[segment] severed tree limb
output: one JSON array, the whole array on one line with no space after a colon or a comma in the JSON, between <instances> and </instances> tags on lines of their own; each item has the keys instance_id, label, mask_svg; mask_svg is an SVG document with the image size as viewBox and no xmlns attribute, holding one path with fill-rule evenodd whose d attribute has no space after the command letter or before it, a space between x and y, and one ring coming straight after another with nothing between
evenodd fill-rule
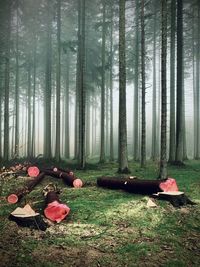
<instances>
[{"instance_id":1,"label":"severed tree limb","mask_svg":"<svg viewBox=\"0 0 200 267\"><path fill-rule=\"evenodd\" d=\"M77 178L73 173L71 175L71 170L69 173L61 171L62 170L57 169L56 171L54 170L45 169L44 171L46 175L48 175L58 178L62 178L65 183L70 186L72 186L78 188L83 186L83 181L82 183L81 179Z\"/></svg>"},{"instance_id":2,"label":"severed tree limb","mask_svg":"<svg viewBox=\"0 0 200 267\"><path fill-rule=\"evenodd\" d=\"M24 187L19 189L15 192L11 194L7 197L7 201L12 204L14 204L18 202L23 196L31 192L36 185L41 182L45 175L44 171L43 173L42 171L39 175L30 181L28 181Z\"/></svg>"}]
</instances>

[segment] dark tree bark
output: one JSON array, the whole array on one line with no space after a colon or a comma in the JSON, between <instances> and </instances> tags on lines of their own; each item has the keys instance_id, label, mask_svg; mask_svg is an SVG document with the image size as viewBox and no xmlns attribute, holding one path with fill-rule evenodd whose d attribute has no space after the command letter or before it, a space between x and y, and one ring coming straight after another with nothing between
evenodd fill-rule
<instances>
[{"instance_id":1,"label":"dark tree bark","mask_svg":"<svg viewBox=\"0 0 200 267\"><path fill-rule=\"evenodd\" d=\"M52 48L51 43L51 28L52 28L51 24L52 24L50 12L51 10L51 5L50 0L47 0L47 21L46 25L47 29L46 35L47 33L46 40L46 64L45 83L44 104L44 157L48 159L50 159L52 155L51 150L51 85L52 87L51 76L52 69L51 52Z\"/></svg>"},{"instance_id":2,"label":"dark tree bark","mask_svg":"<svg viewBox=\"0 0 200 267\"><path fill-rule=\"evenodd\" d=\"M28 86L27 95L27 109L28 107L27 114L28 112L27 117L27 157L30 158L32 157L31 150L31 143L32 145L31 138L31 133L32 135L31 126L31 62L30 53L28 56L28 64L27 77Z\"/></svg>"},{"instance_id":3,"label":"dark tree bark","mask_svg":"<svg viewBox=\"0 0 200 267\"><path fill-rule=\"evenodd\" d=\"M35 139L36 133L35 128L36 130L35 124L35 120L36 102L36 75L37 75L36 71L37 67L36 63L37 59L37 40L36 31L34 34L34 43L33 60L33 99L32 103L33 103L32 122L32 138L31 153L34 158L35 154L35 143L36 137Z\"/></svg>"},{"instance_id":4,"label":"dark tree bark","mask_svg":"<svg viewBox=\"0 0 200 267\"><path fill-rule=\"evenodd\" d=\"M196 117L196 125L195 132L196 130L195 141L195 147L196 145L195 154L195 159L199 159L200 157L200 103L200 95L199 91L200 87L200 77L199 79L200 73L200 3L198 0L197 2L198 8L197 31L197 35L196 54L196 84L195 88L196 94L196 104L195 102L196 113L195 117Z\"/></svg>"},{"instance_id":5,"label":"dark tree bark","mask_svg":"<svg viewBox=\"0 0 200 267\"><path fill-rule=\"evenodd\" d=\"M156 36L157 28L157 15L156 10L157 12L156 6L157 2L155 0L154 3L154 15L153 34L153 86L152 105L152 144L151 157L154 162L156 160L156 156L157 136L157 127L156 129L157 121L157 115L156 111L157 103L157 99L156 88L157 90L156 81L157 66L156 63L156 46L157 40Z\"/></svg>"},{"instance_id":6,"label":"dark tree bark","mask_svg":"<svg viewBox=\"0 0 200 267\"><path fill-rule=\"evenodd\" d=\"M16 62L15 81L15 147L14 151L15 157L18 157L19 155L19 0L17 0L16 3L16 13L17 11L16 18L16 52L15 56Z\"/></svg>"},{"instance_id":7,"label":"dark tree bark","mask_svg":"<svg viewBox=\"0 0 200 267\"><path fill-rule=\"evenodd\" d=\"M5 72L4 99L4 148L3 159L6 161L8 161L9 157L9 146L10 148L9 141L9 101L10 81L10 43L11 23L11 3L9 2L7 3L6 4L6 11L7 15L6 22L6 30L5 53Z\"/></svg>"},{"instance_id":8,"label":"dark tree bark","mask_svg":"<svg viewBox=\"0 0 200 267\"><path fill-rule=\"evenodd\" d=\"M140 160L139 159L139 104L138 106L139 100L139 0L136 0L136 4L135 19L136 23L135 27L135 59L134 72L135 76L134 79L134 102L133 129L133 135L134 133L133 140L134 143L133 148L133 159L136 161Z\"/></svg>"},{"instance_id":9,"label":"dark tree bark","mask_svg":"<svg viewBox=\"0 0 200 267\"><path fill-rule=\"evenodd\" d=\"M70 135L69 118L69 85L70 67L70 53L68 48L66 58L66 83L65 100L65 133L64 137L65 141L64 142L65 146L64 153L65 158L70 158Z\"/></svg>"},{"instance_id":10,"label":"dark tree bark","mask_svg":"<svg viewBox=\"0 0 200 267\"><path fill-rule=\"evenodd\" d=\"M166 82L167 72L166 68L167 58L167 0L162 0L162 42L161 63L161 143L160 168L160 172L159 177L162 179L166 179L167 177L167 135L167 86Z\"/></svg>"},{"instance_id":11,"label":"dark tree bark","mask_svg":"<svg viewBox=\"0 0 200 267\"><path fill-rule=\"evenodd\" d=\"M17 190L16 191L16 192L11 194L7 197L7 201L10 203L14 204L21 200L22 197L31 192L36 185L41 182L45 175L44 171L43 173L42 171L38 176L31 180L27 182L25 186L24 187Z\"/></svg>"},{"instance_id":12,"label":"dark tree bark","mask_svg":"<svg viewBox=\"0 0 200 267\"><path fill-rule=\"evenodd\" d=\"M101 131L100 136L101 136L100 155L100 161L101 163L105 162L105 48L106 34L105 15L106 2L107 1L103 0L103 13L102 32L102 45L101 58L102 62L101 85Z\"/></svg>"},{"instance_id":13,"label":"dark tree bark","mask_svg":"<svg viewBox=\"0 0 200 267\"><path fill-rule=\"evenodd\" d=\"M85 167L86 162L85 153L85 104L86 98L85 93L86 95L85 88L85 0L81 0L81 30L80 35L81 33L80 44L80 81L79 86L80 84L79 97L79 149L78 162L79 168L84 169Z\"/></svg>"},{"instance_id":14,"label":"dark tree bark","mask_svg":"<svg viewBox=\"0 0 200 267\"><path fill-rule=\"evenodd\" d=\"M78 0L78 31L77 35L78 39L77 58L76 67L76 87L75 106L75 132L74 141L75 139L74 146L74 159L78 159L79 149L79 99L80 83L81 67L80 63L81 47L81 0Z\"/></svg>"},{"instance_id":15,"label":"dark tree bark","mask_svg":"<svg viewBox=\"0 0 200 267\"><path fill-rule=\"evenodd\" d=\"M59 161L60 159L60 134L61 136L60 129L60 90L61 84L60 80L61 70L61 0L57 0L57 55L56 74L56 138L55 151L55 155L56 161Z\"/></svg>"},{"instance_id":16,"label":"dark tree bark","mask_svg":"<svg viewBox=\"0 0 200 267\"><path fill-rule=\"evenodd\" d=\"M182 163L183 159L183 130L184 132L183 125L183 4L182 0L177 0L177 92L176 113L176 154L175 158L176 162L178 162Z\"/></svg>"},{"instance_id":17,"label":"dark tree bark","mask_svg":"<svg viewBox=\"0 0 200 267\"><path fill-rule=\"evenodd\" d=\"M118 172L123 173L127 173L129 172L128 165L127 144L127 126L126 119L127 121L126 114L126 66L125 45L125 0L120 0L119 3L119 154L118 152L119 158L119 167Z\"/></svg>"},{"instance_id":18,"label":"dark tree bark","mask_svg":"<svg viewBox=\"0 0 200 267\"><path fill-rule=\"evenodd\" d=\"M165 180L148 180L132 179L128 178L110 177L101 177L97 179L97 185L100 186L112 189L122 189L133 193L140 194L147 194L152 195L150 194L156 193L162 191L160 187L159 186L161 183L167 181Z\"/></svg>"},{"instance_id":19,"label":"dark tree bark","mask_svg":"<svg viewBox=\"0 0 200 267\"><path fill-rule=\"evenodd\" d=\"M169 157L169 162L173 162L175 159L176 135L175 132L175 113L176 115L175 108L175 43L176 23L176 0L171 0L171 27L170 46L170 130Z\"/></svg>"},{"instance_id":20,"label":"dark tree bark","mask_svg":"<svg viewBox=\"0 0 200 267\"><path fill-rule=\"evenodd\" d=\"M146 164L146 108L145 104L146 106L145 100L146 102L145 93L146 95L145 80L145 31L144 12L144 0L142 0L141 5L141 67L142 85L142 108L141 106L142 112L142 117L141 142L141 167L144 167Z\"/></svg>"},{"instance_id":21,"label":"dark tree bark","mask_svg":"<svg viewBox=\"0 0 200 267\"><path fill-rule=\"evenodd\" d=\"M110 30L110 73L109 77L110 93L110 161L113 161L114 159L114 153L113 136L113 9L112 5L110 6L111 12L110 19L111 23Z\"/></svg>"}]
</instances>

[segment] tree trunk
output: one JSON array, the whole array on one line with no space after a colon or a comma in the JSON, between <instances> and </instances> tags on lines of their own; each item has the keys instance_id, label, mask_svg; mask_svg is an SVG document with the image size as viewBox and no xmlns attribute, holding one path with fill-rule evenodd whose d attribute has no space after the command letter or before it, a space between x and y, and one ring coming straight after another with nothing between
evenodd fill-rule
<instances>
[{"instance_id":1,"label":"tree trunk","mask_svg":"<svg viewBox=\"0 0 200 267\"><path fill-rule=\"evenodd\" d=\"M159 176L162 180L167 178L167 144L166 146L167 140L167 90L167 86L166 82L167 72L166 68L167 64L167 0L162 0L162 42L161 63L161 143L160 168L160 172Z\"/></svg>"},{"instance_id":2,"label":"tree trunk","mask_svg":"<svg viewBox=\"0 0 200 267\"><path fill-rule=\"evenodd\" d=\"M46 71L45 78L46 82L45 86L44 103L44 156L47 160L51 158L51 85L51 74L52 70L51 53L52 48L51 43L51 27L52 29L51 23L52 23L50 14L51 9L51 5L50 0L47 0L47 21L46 28L47 26L46 49Z\"/></svg>"},{"instance_id":3,"label":"tree trunk","mask_svg":"<svg viewBox=\"0 0 200 267\"><path fill-rule=\"evenodd\" d=\"M70 120L69 113L69 84L70 66L70 60L69 49L67 50L66 61L66 83L65 100L65 122L64 141L65 146L64 153L64 157L68 159L70 158L70 139L69 122L69 118Z\"/></svg>"},{"instance_id":4,"label":"tree trunk","mask_svg":"<svg viewBox=\"0 0 200 267\"><path fill-rule=\"evenodd\" d=\"M28 107L27 113L28 111L27 118L27 157L30 158L32 157L31 152L31 143L32 145L31 138L31 132L32 134L31 127L31 68L30 55L28 55L28 70L27 74L28 82L27 101L27 109Z\"/></svg>"},{"instance_id":5,"label":"tree trunk","mask_svg":"<svg viewBox=\"0 0 200 267\"><path fill-rule=\"evenodd\" d=\"M152 105L152 144L151 157L154 162L156 159L156 153L157 135L156 127L157 121L157 117L156 108L157 104L156 91L157 88L156 83L156 70L157 72L156 63L156 44L157 40L156 39L157 23L156 4L155 0L154 3L154 19L153 42L153 86Z\"/></svg>"},{"instance_id":6,"label":"tree trunk","mask_svg":"<svg viewBox=\"0 0 200 267\"><path fill-rule=\"evenodd\" d=\"M135 19L136 23L135 34L135 63L134 70L135 74L134 81L134 107L133 132L134 134L133 138L134 142L133 155L133 159L136 161L140 160L139 159L139 136L138 138L139 132L139 104L138 106L139 98L139 81L138 83L139 77L139 14L139 0L136 0L136 4Z\"/></svg>"},{"instance_id":7,"label":"tree trunk","mask_svg":"<svg viewBox=\"0 0 200 267\"><path fill-rule=\"evenodd\" d=\"M177 162L181 163L183 159L183 130L184 132L183 125L183 5L182 0L177 0L177 89L176 116L176 154L175 158L176 162Z\"/></svg>"},{"instance_id":8,"label":"tree trunk","mask_svg":"<svg viewBox=\"0 0 200 267\"><path fill-rule=\"evenodd\" d=\"M196 149L195 153L196 151L195 159L199 159L200 157L200 109L199 105L200 99L200 95L199 91L200 85L200 77L199 79L200 73L200 2L198 1L198 15L197 34L197 39L196 58L196 106L196 115L197 121L195 122L196 124L196 144L195 142Z\"/></svg>"},{"instance_id":9,"label":"tree trunk","mask_svg":"<svg viewBox=\"0 0 200 267\"><path fill-rule=\"evenodd\" d=\"M15 146L14 153L16 158L18 158L19 154L19 0L17 0L16 5L17 12L16 19L16 56L15 54L16 63L15 82Z\"/></svg>"},{"instance_id":10,"label":"tree trunk","mask_svg":"<svg viewBox=\"0 0 200 267\"><path fill-rule=\"evenodd\" d=\"M4 148L3 159L6 161L8 161L9 157L9 101L10 81L10 42L11 22L11 4L9 1L6 5L7 15L6 35L5 48L5 81L4 100Z\"/></svg>"},{"instance_id":11,"label":"tree trunk","mask_svg":"<svg viewBox=\"0 0 200 267\"><path fill-rule=\"evenodd\" d=\"M79 149L78 162L79 168L84 169L86 161L85 156L85 98L86 100L85 93L85 0L81 0L81 24L80 53L80 77L79 104Z\"/></svg>"},{"instance_id":12,"label":"tree trunk","mask_svg":"<svg viewBox=\"0 0 200 267\"><path fill-rule=\"evenodd\" d=\"M78 38L78 43L77 54L76 73L76 90L75 109L75 132L74 141L75 139L74 146L74 159L78 159L79 149L79 98L80 82L81 68L80 64L81 44L81 0L78 0L78 34L77 32Z\"/></svg>"},{"instance_id":13,"label":"tree trunk","mask_svg":"<svg viewBox=\"0 0 200 267\"><path fill-rule=\"evenodd\" d=\"M113 161L114 159L114 155L113 138L113 9L112 5L110 6L111 10L111 17L110 22L111 20L110 33L110 74L109 78L110 92L110 161Z\"/></svg>"},{"instance_id":14,"label":"tree trunk","mask_svg":"<svg viewBox=\"0 0 200 267\"><path fill-rule=\"evenodd\" d=\"M105 45L106 33L105 16L105 12L106 4L105 0L103 0L103 13L102 32L102 43L101 58L102 62L101 79L101 131L100 136L101 136L100 155L100 161L101 163L105 162Z\"/></svg>"},{"instance_id":15,"label":"tree trunk","mask_svg":"<svg viewBox=\"0 0 200 267\"><path fill-rule=\"evenodd\" d=\"M57 162L60 160L60 89L61 81L60 83L61 67L61 25L61 0L57 0L57 56L56 75L56 135L55 154L55 158Z\"/></svg>"},{"instance_id":16,"label":"tree trunk","mask_svg":"<svg viewBox=\"0 0 200 267\"><path fill-rule=\"evenodd\" d=\"M141 139L141 167L144 167L146 163L146 119L145 96L146 92L145 83L145 31L144 12L144 0L142 0L141 5L142 5L141 8L141 67L142 85L142 120Z\"/></svg>"},{"instance_id":17,"label":"tree trunk","mask_svg":"<svg viewBox=\"0 0 200 267\"><path fill-rule=\"evenodd\" d=\"M170 47L170 137L169 142L170 140L169 147L169 162L173 162L175 159L176 136L175 133L175 41L176 21L176 0L171 0L171 31L170 42L171 40Z\"/></svg>"},{"instance_id":18,"label":"tree trunk","mask_svg":"<svg viewBox=\"0 0 200 267\"><path fill-rule=\"evenodd\" d=\"M125 46L125 0L120 0L119 3L119 154L118 152L119 158L119 167L118 172L123 173L127 173L129 172L128 165L127 144L127 138L126 107L126 67Z\"/></svg>"},{"instance_id":19,"label":"tree trunk","mask_svg":"<svg viewBox=\"0 0 200 267\"><path fill-rule=\"evenodd\" d=\"M35 32L34 37L34 44L33 67L33 105L32 122L32 138L31 153L34 158L35 154L35 143L36 137L35 139L36 134L35 129L35 118L36 102L36 71L37 65L36 67L37 47L37 37Z\"/></svg>"},{"instance_id":20,"label":"tree trunk","mask_svg":"<svg viewBox=\"0 0 200 267\"><path fill-rule=\"evenodd\" d=\"M86 108L86 157L87 159L90 155L90 137L91 139L90 132L90 92L87 93Z\"/></svg>"}]
</instances>

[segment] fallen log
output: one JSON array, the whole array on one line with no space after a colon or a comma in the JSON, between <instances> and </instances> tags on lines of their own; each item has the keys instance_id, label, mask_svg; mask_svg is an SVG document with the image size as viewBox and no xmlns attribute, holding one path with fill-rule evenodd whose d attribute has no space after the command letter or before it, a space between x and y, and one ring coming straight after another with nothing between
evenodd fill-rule
<instances>
[{"instance_id":1,"label":"fallen log","mask_svg":"<svg viewBox=\"0 0 200 267\"><path fill-rule=\"evenodd\" d=\"M78 178L73 174L73 175L69 173L66 173L57 169L55 172L55 170L51 170L47 169L46 170L42 170L44 171L46 175L52 176L58 178L62 178L62 179L67 185L72 186L76 188L82 187L83 185L83 184L82 180Z\"/></svg>"},{"instance_id":2,"label":"fallen log","mask_svg":"<svg viewBox=\"0 0 200 267\"><path fill-rule=\"evenodd\" d=\"M42 171L38 176L29 181L28 181L24 187L17 190L13 193L8 196L7 199L8 203L14 204L21 200L22 197L31 192L36 185L41 182L45 175L44 171L43 173Z\"/></svg>"},{"instance_id":3,"label":"fallen log","mask_svg":"<svg viewBox=\"0 0 200 267\"><path fill-rule=\"evenodd\" d=\"M150 195L161 191L170 191L168 190L174 191L178 191L178 186L177 188L176 181L172 178L170 178L162 180L151 180L133 179L129 178L131 177L126 178L112 177L99 177L97 180L97 185L99 186L108 188L113 189L122 189L129 192L139 194Z\"/></svg>"},{"instance_id":4,"label":"fallen log","mask_svg":"<svg viewBox=\"0 0 200 267\"><path fill-rule=\"evenodd\" d=\"M65 204L61 203L60 199L59 201L58 193L54 191L51 191L47 193L45 197L46 197L46 208L44 209L44 213L45 217L52 221L59 223L61 221L69 214L70 210L70 208Z\"/></svg>"},{"instance_id":5,"label":"fallen log","mask_svg":"<svg viewBox=\"0 0 200 267\"><path fill-rule=\"evenodd\" d=\"M175 179L171 178L166 179L162 180L150 180L132 179L128 178L108 177L101 177L97 179L97 185L111 189L122 189L129 192L137 194L150 195L159 199L169 201L174 207L178 207L189 204L191 205L195 205L197 203L192 202L183 192L178 191L178 188Z\"/></svg>"}]
</instances>

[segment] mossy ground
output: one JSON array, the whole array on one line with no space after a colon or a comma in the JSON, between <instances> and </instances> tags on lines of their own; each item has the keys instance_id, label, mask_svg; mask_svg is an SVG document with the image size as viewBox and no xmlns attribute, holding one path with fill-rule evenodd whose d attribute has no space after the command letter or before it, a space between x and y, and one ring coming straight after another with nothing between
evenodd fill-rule
<instances>
[{"instance_id":1,"label":"mossy ground","mask_svg":"<svg viewBox=\"0 0 200 267\"><path fill-rule=\"evenodd\" d=\"M167 202L157 200L157 208L147 208L147 196L136 195L125 192L105 189L96 186L96 178L103 175L116 176L118 167L116 163L107 163L99 165L92 164L88 165L88 169L84 171L76 170L75 174L85 182L85 186L80 189L66 187L60 180L48 177L17 205L8 205L5 200L5 196L12 190L19 187L25 182L23 178L5 178L1 183L0 226L0 266L16 266L22 267L31 266L46 267L67 266L87 267L100 266L124 266L200 266L200 161L188 161L184 167L169 166L168 170L169 176L175 178L180 190L185 192L190 199L198 204L194 206L186 206L177 210ZM44 203L42 188L49 182L54 182L63 190L59 198L71 208L70 215L61 223L52 225L44 232L32 229L19 227L15 223L8 220L9 213L17 207L29 203L33 208L42 214ZM149 161L146 168L142 169L138 163L130 164L131 174L143 178L156 179L158 174L158 165Z\"/></svg>"}]
</instances>

